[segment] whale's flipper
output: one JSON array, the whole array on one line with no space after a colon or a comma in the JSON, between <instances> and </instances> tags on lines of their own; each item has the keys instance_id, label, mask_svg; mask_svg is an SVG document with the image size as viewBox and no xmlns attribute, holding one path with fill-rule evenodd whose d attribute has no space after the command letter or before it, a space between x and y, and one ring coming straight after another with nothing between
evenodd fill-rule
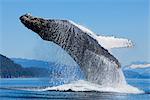
<instances>
[{"instance_id":1,"label":"whale's flipper","mask_svg":"<svg viewBox=\"0 0 150 100\"><path fill-rule=\"evenodd\" d=\"M103 47L110 50L110 49L115 48L128 48L133 47L133 44L131 40L123 38L118 38L114 36L105 36L97 35L87 28L81 25L77 24L72 21L69 22L76 26L84 32L86 33L93 38L96 39L99 44Z\"/></svg>"},{"instance_id":2,"label":"whale's flipper","mask_svg":"<svg viewBox=\"0 0 150 100\"><path fill-rule=\"evenodd\" d=\"M71 21L66 20L50 19L45 19L41 18L33 17L30 15L27 14L20 17L21 22L28 28L37 33L42 39L47 41L51 41L56 44L63 48L76 62L81 68L84 72L88 81L89 81L103 85L111 85L122 82L121 80L123 76L120 73L120 64L116 58L100 45L96 39L91 35L94 34L89 32L89 31L84 30L76 24Z\"/></svg>"},{"instance_id":3,"label":"whale's flipper","mask_svg":"<svg viewBox=\"0 0 150 100\"><path fill-rule=\"evenodd\" d=\"M124 38L117 38L113 36L97 36L97 40L99 43L100 44L105 48L107 49L118 48L128 48L133 47L133 45L132 41Z\"/></svg>"}]
</instances>

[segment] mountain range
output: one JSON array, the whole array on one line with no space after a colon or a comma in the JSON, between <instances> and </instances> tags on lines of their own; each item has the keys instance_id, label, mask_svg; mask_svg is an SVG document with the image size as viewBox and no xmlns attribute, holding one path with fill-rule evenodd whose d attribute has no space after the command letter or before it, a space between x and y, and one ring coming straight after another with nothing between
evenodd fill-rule
<instances>
[{"instance_id":1,"label":"mountain range","mask_svg":"<svg viewBox=\"0 0 150 100\"><path fill-rule=\"evenodd\" d=\"M16 63L16 62L5 56L0 54L0 77L3 78L11 78L26 77L48 77L50 73L46 68L32 67L33 66L29 67L21 67L23 66L19 63Z\"/></svg>"},{"instance_id":2,"label":"mountain range","mask_svg":"<svg viewBox=\"0 0 150 100\"><path fill-rule=\"evenodd\" d=\"M69 67L65 65L61 65L54 62L50 62L39 60L30 59L14 58L9 58L0 54L0 63L1 61L0 67L1 71L0 72L0 77L4 78L19 77L46 77L55 76L68 77L68 74L70 77L70 74L78 74L75 76L81 76L81 72L79 68L80 67L76 67L69 69L67 68ZM150 67L149 65L150 63L146 62L137 61L123 67L122 69L126 78L150 78ZM70 72L65 73L66 70L70 70L68 71Z\"/></svg>"},{"instance_id":3,"label":"mountain range","mask_svg":"<svg viewBox=\"0 0 150 100\"><path fill-rule=\"evenodd\" d=\"M122 69L126 78L150 78L150 67L143 67L149 64L148 62L138 61L135 62L132 62L132 63L123 67ZM30 66L34 67L43 68L48 68L51 72L52 70L55 71L56 74L57 72L58 71L60 67L59 66L63 66L65 70L65 67L67 66L59 65L58 66L57 68L56 63L49 62L38 60L31 59L29 60L30 59L15 58L11 58L13 61L21 65L26 68L27 67L32 67ZM132 66L136 67L137 68L132 68ZM141 68L138 68L139 67Z\"/></svg>"},{"instance_id":4,"label":"mountain range","mask_svg":"<svg viewBox=\"0 0 150 100\"><path fill-rule=\"evenodd\" d=\"M48 68L46 69L51 68L49 67L53 65L53 63L52 62L42 61L40 60L30 59L16 58L9 58L12 60L16 63L20 64L22 67L27 68L31 67L42 68Z\"/></svg>"},{"instance_id":5,"label":"mountain range","mask_svg":"<svg viewBox=\"0 0 150 100\"><path fill-rule=\"evenodd\" d=\"M150 63L146 62L136 61L138 62L134 62L129 65L124 66L123 69L123 70L125 77L130 78L144 78L148 79L146 78L150 79Z\"/></svg>"}]
</instances>

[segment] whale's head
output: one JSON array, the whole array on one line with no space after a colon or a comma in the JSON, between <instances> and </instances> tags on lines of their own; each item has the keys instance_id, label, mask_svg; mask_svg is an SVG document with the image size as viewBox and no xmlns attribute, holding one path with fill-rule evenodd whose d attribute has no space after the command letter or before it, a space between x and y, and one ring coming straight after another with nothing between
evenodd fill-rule
<instances>
[{"instance_id":1,"label":"whale's head","mask_svg":"<svg viewBox=\"0 0 150 100\"><path fill-rule=\"evenodd\" d=\"M68 24L64 24L68 21L67 20L63 20L45 19L31 16L30 14L24 14L26 15L22 15L20 18L21 22L28 28L37 33L42 39L50 41L54 41L58 34L60 34L64 31L65 34L65 31L67 31L69 27Z\"/></svg>"}]
</instances>

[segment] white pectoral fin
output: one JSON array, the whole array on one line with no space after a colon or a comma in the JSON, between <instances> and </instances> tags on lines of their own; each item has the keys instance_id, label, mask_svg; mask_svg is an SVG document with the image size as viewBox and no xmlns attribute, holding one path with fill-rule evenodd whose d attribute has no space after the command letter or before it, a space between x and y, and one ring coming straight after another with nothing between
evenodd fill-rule
<instances>
[{"instance_id":1,"label":"white pectoral fin","mask_svg":"<svg viewBox=\"0 0 150 100\"><path fill-rule=\"evenodd\" d=\"M77 27L81 30L82 30L82 32L86 33L93 38L96 39L101 46L110 51L110 49L115 48L128 48L133 47L133 45L132 41L124 38L117 38L113 36L98 36L90 30L87 28L81 25L77 24L72 21L69 21L69 22Z\"/></svg>"},{"instance_id":2,"label":"white pectoral fin","mask_svg":"<svg viewBox=\"0 0 150 100\"><path fill-rule=\"evenodd\" d=\"M133 45L132 41L127 39L121 38L117 38L113 36L97 36L97 40L101 46L102 46L107 49L116 48L128 48L133 47Z\"/></svg>"}]
</instances>

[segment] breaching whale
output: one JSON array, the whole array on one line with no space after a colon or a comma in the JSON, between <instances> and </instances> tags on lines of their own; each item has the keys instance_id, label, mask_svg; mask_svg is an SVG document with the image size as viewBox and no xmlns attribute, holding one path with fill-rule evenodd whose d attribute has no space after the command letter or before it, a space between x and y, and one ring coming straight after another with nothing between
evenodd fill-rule
<instances>
[{"instance_id":1,"label":"breaching whale","mask_svg":"<svg viewBox=\"0 0 150 100\"><path fill-rule=\"evenodd\" d=\"M113 55L109 53L109 51L100 45L97 40L90 35L91 33L83 30L79 27L73 22L68 20L50 19L46 19L42 18L34 17L28 14L25 14L20 17L21 22L28 28L30 29L39 35L43 40L50 41L58 45L68 53L75 61L80 67L81 69L84 73L86 77L87 82L88 81L102 85L112 85L121 83L124 79L120 66L121 66L119 62Z\"/></svg>"}]
</instances>

